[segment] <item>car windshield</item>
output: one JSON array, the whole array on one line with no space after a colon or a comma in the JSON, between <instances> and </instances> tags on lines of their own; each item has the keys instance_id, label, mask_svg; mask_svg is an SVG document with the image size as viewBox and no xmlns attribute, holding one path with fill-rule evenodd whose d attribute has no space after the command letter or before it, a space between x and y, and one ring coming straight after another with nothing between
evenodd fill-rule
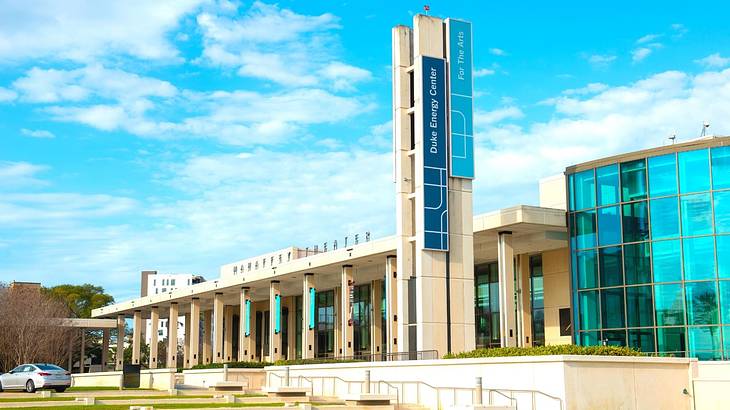
<instances>
[{"instance_id":1,"label":"car windshield","mask_svg":"<svg viewBox=\"0 0 730 410\"><path fill-rule=\"evenodd\" d=\"M35 366L39 368L41 370L49 371L52 370L64 370L58 366L50 364L36 364Z\"/></svg>"}]
</instances>

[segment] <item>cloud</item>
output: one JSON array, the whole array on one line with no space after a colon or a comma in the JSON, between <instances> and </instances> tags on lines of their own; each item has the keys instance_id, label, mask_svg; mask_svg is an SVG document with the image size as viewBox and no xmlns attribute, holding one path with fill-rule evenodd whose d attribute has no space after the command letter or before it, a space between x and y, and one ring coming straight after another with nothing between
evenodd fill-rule
<instances>
[{"instance_id":1,"label":"cloud","mask_svg":"<svg viewBox=\"0 0 730 410\"><path fill-rule=\"evenodd\" d=\"M596 67L600 67L605 66L615 61L617 57L614 55L603 55L595 54L587 57L588 62L592 65Z\"/></svg>"},{"instance_id":2,"label":"cloud","mask_svg":"<svg viewBox=\"0 0 730 410\"><path fill-rule=\"evenodd\" d=\"M730 57L723 57L718 53L714 53L701 59L695 60L695 62L706 67L711 68L723 68L730 65Z\"/></svg>"},{"instance_id":3,"label":"cloud","mask_svg":"<svg viewBox=\"0 0 730 410\"><path fill-rule=\"evenodd\" d=\"M661 34L647 34L636 40L637 45L638 44L643 44L652 42L662 36Z\"/></svg>"},{"instance_id":4,"label":"cloud","mask_svg":"<svg viewBox=\"0 0 730 410\"><path fill-rule=\"evenodd\" d=\"M482 69L478 69L474 70L474 77L476 78L493 75L495 74L495 70L491 69L481 68Z\"/></svg>"},{"instance_id":5,"label":"cloud","mask_svg":"<svg viewBox=\"0 0 730 410\"><path fill-rule=\"evenodd\" d=\"M508 54L503 50L499 48L490 48L489 51L490 54L498 56L504 56Z\"/></svg>"},{"instance_id":6,"label":"cloud","mask_svg":"<svg viewBox=\"0 0 730 410\"><path fill-rule=\"evenodd\" d=\"M524 117L524 113L518 108L514 106L507 106L486 112L477 110L474 117L474 122L477 127L489 125L510 119L519 119Z\"/></svg>"},{"instance_id":7,"label":"cloud","mask_svg":"<svg viewBox=\"0 0 730 410\"><path fill-rule=\"evenodd\" d=\"M44 166L25 162L18 162L4 161L0 160L0 191L12 189L19 187L27 188L46 185L46 182L39 179L36 175L48 169Z\"/></svg>"},{"instance_id":8,"label":"cloud","mask_svg":"<svg viewBox=\"0 0 730 410\"><path fill-rule=\"evenodd\" d=\"M0 102L7 102L15 100L17 97L17 93L14 91L6 88L0 87Z\"/></svg>"},{"instance_id":9,"label":"cloud","mask_svg":"<svg viewBox=\"0 0 730 410\"><path fill-rule=\"evenodd\" d=\"M73 220L107 217L131 211L136 205L136 201L132 199L101 194L55 193L6 193L0 199L0 225L4 228L16 228L43 227L55 222L62 225L69 224Z\"/></svg>"},{"instance_id":10,"label":"cloud","mask_svg":"<svg viewBox=\"0 0 730 410\"><path fill-rule=\"evenodd\" d=\"M372 76L370 71L357 67L338 62L333 62L328 64L320 70L320 74L323 78L332 82L332 87L336 90L354 90L354 85L359 82L370 80Z\"/></svg>"},{"instance_id":11,"label":"cloud","mask_svg":"<svg viewBox=\"0 0 730 410\"><path fill-rule=\"evenodd\" d=\"M32 130L24 128L21 129L21 134L28 137L35 138L55 138L55 135L49 131L45 130Z\"/></svg>"},{"instance_id":12,"label":"cloud","mask_svg":"<svg viewBox=\"0 0 730 410\"><path fill-rule=\"evenodd\" d=\"M594 94L606 90L608 87L608 85L601 83L590 83L584 87L579 88L575 89L568 89L562 92L567 95L579 95Z\"/></svg>"},{"instance_id":13,"label":"cloud","mask_svg":"<svg viewBox=\"0 0 730 410\"><path fill-rule=\"evenodd\" d=\"M634 49L631 54L632 54L632 61L634 62L638 62L642 61L651 54L652 50L652 49L645 47L639 47L641 48Z\"/></svg>"},{"instance_id":14,"label":"cloud","mask_svg":"<svg viewBox=\"0 0 730 410\"><path fill-rule=\"evenodd\" d=\"M0 6L4 12L0 14L0 62L13 63L31 60L66 60L88 62L110 56L122 55L151 60L169 60L178 58L178 52L168 38L170 33L175 31L181 18L198 9L201 0L159 1L137 0L107 3L90 0L70 0L61 2L50 0L35 2L31 8L25 1L4 0Z\"/></svg>"}]
</instances>

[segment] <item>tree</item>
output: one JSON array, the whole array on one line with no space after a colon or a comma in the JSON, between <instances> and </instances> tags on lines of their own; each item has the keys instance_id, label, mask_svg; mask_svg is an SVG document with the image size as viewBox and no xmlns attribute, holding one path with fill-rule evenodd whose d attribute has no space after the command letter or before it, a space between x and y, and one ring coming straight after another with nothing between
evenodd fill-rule
<instances>
[{"instance_id":1,"label":"tree","mask_svg":"<svg viewBox=\"0 0 730 410\"><path fill-rule=\"evenodd\" d=\"M91 318L91 310L106 306L114 302L114 298L110 295L105 293L103 287L97 286L91 284L75 285L65 284L47 288L43 288L43 292L64 302L68 307L74 317L81 318Z\"/></svg>"}]
</instances>

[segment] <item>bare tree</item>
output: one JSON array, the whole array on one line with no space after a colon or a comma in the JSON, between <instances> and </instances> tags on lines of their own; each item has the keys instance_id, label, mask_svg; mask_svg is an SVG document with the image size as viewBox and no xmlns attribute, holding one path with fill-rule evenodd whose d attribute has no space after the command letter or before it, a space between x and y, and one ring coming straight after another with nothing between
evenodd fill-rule
<instances>
[{"instance_id":1,"label":"bare tree","mask_svg":"<svg viewBox=\"0 0 730 410\"><path fill-rule=\"evenodd\" d=\"M70 313L67 306L58 300L43 294L37 288L15 287L11 288L0 283L0 342L0 369L9 370L21 363L43 362L64 365L64 361L68 359L68 355L71 344L77 344L78 333L71 328L59 326L58 319L67 318Z\"/></svg>"}]
</instances>

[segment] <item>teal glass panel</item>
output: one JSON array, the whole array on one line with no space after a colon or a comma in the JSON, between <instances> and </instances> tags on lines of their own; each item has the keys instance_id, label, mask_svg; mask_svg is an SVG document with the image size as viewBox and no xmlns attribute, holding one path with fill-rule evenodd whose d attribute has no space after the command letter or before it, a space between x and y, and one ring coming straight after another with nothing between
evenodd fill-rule
<instances>
[{"instance_id":1,"label":"teal glass panel","mask_svg":"<svg viewBox=\"0 0 730 410\"><path fill-rule=\"evenodd\" d=\"M722 278L730 278L730 235L716 236L717 250L718 277Z\"/></svg>"},{"instance_id":2,"label":"teal glass panel","mask_svg":"<svg viewBox=\"0 0 730 410\"><path fill-rule=\"evenodd\" d=\"M580 330L600 329L600 326L598 291L594 290L592 291L583 291L579 292L579 306Z\"/></svg>"},{"instance_id":3,"label":"teal glass panel","mask_svg":"<svg viewBox=\"0 0 730 410\"><path fill-rule=\"evenodd\" d=\"M707 149L682 152L678 153L679 181L680 193L686 193L708 191L710 188L710 177L709 154Z\"/></svg>"},{"instance_id":4,"label":"teal glass panel","mask_svg":"<svg viewBox=\"0 0 730 410\"><path fill-rule=\"evenodd\" d=\"M687 349L686 342L685 331L685 327L675 327L671 328L657 328L657 350L660 354L665 355L677 356L681 357L684 356Z\"/></svg>"},{"instance_id":5,"label":"teal glass panel","mask_svg":"<svg viewBox=\"0 0 730 410\"><path fill-rule=\"evenodd\" d=\"M681 250L680 240L667 240L652 243L652 258L654 282L663 282L680 281L682 277Z\"/></svg>"},{"instance_id":6,"label":"teal glass panel","mask_svg":"<svg viewBox=\"0 0 730 410\"><path fill-rule=\"evenodd\" d=\"M675 238L680 236L680 230L678 200L676 196L663 198L650 201L651 236L653 240L668 238Z\"/></svg>"},{"instance_id":7,"label":"teal glass panel","mask_svg":"<svg viewBox=\"0 0 730 410\"><path fill-rule=\"evenodd\" d=\"M624 202L632 201L646 198L647 189L646 182L646 161L642 159L621 164L621 176L622 198Z\"/></svg>"},{"instance_id":8,"label":"teal glass panel","mask_svg":"<svg viewBox=\"0 0 730 410\"><path fill-rule=\"evenodd\" d=\"M599 248L599 255L600 281L602 287L606 287L623 285L622 253L620 245L619 247Z\"/></svg>"},{"instance_id":9,"label":"teal glass panel","mask_svg":"<svg viewBox=\"0 0 730 410\"><path fill-rule=\"evenodd\" d=\"M248 299L245 301L246 313L245 320L244 322L245 326L244 333L245 331L245 336L250 336L251 332L251 301L252 300Z\"/></svg>"},{"instance_id":10,"label":"teal glass panel","mask_svg":"<svg viewBox=\"0 0 730 410\"><path fill-rule=\"evenodd\" d=\"M278 334L281 330L281 295L277 294L274 299L274 307L275 319L274 332Z\"/></svg>"},{"instance_id":11,"label":"teal glass panel","mask_svg":"<svg viewBox=\"0 0 730 410\"><path fill-rule=\"evenodd\" d=\"M627 327L643 327L654 326L653 316L654 314L653 309L652 286L640 286L636 287L626 287Z\"/></svg>"},{"instance_id":12,"label":"teal glass panel","mask_svg":"<svg viewBox=\"0 0 730 410\"><path fill-rule=\"evenodd\" d=\"M657 326L676 326L685 324L685 316L683 292L683 288L681 284L669 284L665 285L655 285L654 288L655 301L656 319Z\"/></svg>"},{"instance_id":13,"label":"teal glass panel","mask_svg":"<svg viewBox=\"0 0 730 410\"><path fill-rule=\"evenodd\" d=\"M649 193L651 198L670 195L675 195L677 191L676 160L675 153L648 158L648 167Z\"/></svg>"},{"instance_id":14,"label":"teal glass panel","mask_svg":"<svg viewBox=\"0 0 730 410\"><path fill-rule=\"evenodd\" d=\"M706 237L689 238L683 239L684 276L686 280L694 280L715 279L715 266L714 239L711 235Z\"/></svg>"},{"instance_id":15,"label":"teal glass panel","mask_svg":"<svg viewBox=\"0 0 730 410\"><path fill-rule=\"evenodd\" d=\"M623 242L635 242L644 241L649 239L649 222L647 205L647 201L643 201L623 205L622 208L623 234Z\"/></svg>"},{"instance_id":16,"label":"teal glass panel","mask_svg":"<svg viewBox=\"0 0 730 410\"><path fill-rule=\"evenodd\" d=\"M596 246L596 228L595 211L589 211L579 212L575 214L576 234L576 245L578 249L582 249L594 247Z\"/></svg>"},{"instance_id":17,"label":"teal glass panel","mask_svg":"<svg viewBox=\"0 0 730 410\"><path fill-rule=\"evenodd\" d=\"M621 328L625 327L624 307L624 288L613 288L611 289L605 289L601 290L601 313L603 328Z\"/></svg>"},{"instance_id":18,"label":"teal glass panel","mask_svg":"<svg viewBox=\"0 0 730 410\"><path fill-rule=\"evenodd\" d=\"M575 209L578 210L595 207L595 188L594 169L583 171L575 174L574 179L574 200Z\"/></svg>"},{"instance_id":19,"label":"teal glass panel","mask_svg":"<svg viewBox=\"0 0 730 410\"><path fill-rule=\"evenodd\" d=\"M626 285L649 283L651 282L651 271L650 248L649 242L644 242L642 243L632 244L624 246L624 264L626 281Z\"/></svg>"},{"instance_id":20,"label":"teal glass panel","mask_svg":"<svg viewBox=\"0 0 730 410\"><path fill-rule=\"evenodd\" d=\"M716 192L713 194L714 200L715 230L717 234L726 233L730 233L730 191L724 191L722 192Z\"/></svg>"},{"instance_id":21,"label":"teal glass panel","mask_svg":"<svg viewBox=\"0 0 730 410\"><path fill-rule=\"evenodd\" d=\"M569 201L569 210L573 211L575 209L574 192L575 194L574 174L570 174L568 177Z\"/></svg>"},{"instance_id":22,"label":"teal glass panel","mask_svg":"<svg viewBox=\"0 0 730 410\"><path fill-rule=\"evenodd\" d=\"M594 288L598 286L597 273L598 272L597 265L597 254L596 250L588 250L586 251L581 251L576 253L576 259L579 289L591 288Z\"/></svg>"},{"instance_id":23,"label":"teal glass panel","mask_svg":"<svg viewBox=\"0 0 730 410\"><path fill-rule=\"evenodd\" d=\"M722 331L723 335L724 347L724 359L729 361L730 357L730 326L723 326Z\"/></svg>"},{"instance_id":24,"label":"teal glass panel","mask_svg":"<svg viewBox=\"0 0 730 410\"><path fill-rule=\"evenodd\" d=\"M309 316L309 323L308 325L310 330L314 329L316 326L316 289L310 286L309 291L309 311L310 309Z\"/></svg>"},{"instance_id":25,"label":"teal glass panel","mask_svg":"<svg viewBox=\"0 0 730 410\"><path fill-rule=\"evenodd\" d=\"M723 324L730 324L730 281L719 281L720 304L720 308L721 320Z\"/></svg>"},{"instance_id":26,"label":"teal glass panel","mask_svg":"<svg viewBox=\"0 0 730 410\"><path fill-rule=\"evenodd\" d=\"M715 281L707 281L703 282L689 282L685 283L685 289L687 309L687 315L688 325L707 325L719 323L718 317L717 290Z\"/></svg>"},{"instance_id":27,"label":"teal glass panel","mask_svg":"<svg viewBox=\"0 0 730 410\"><path fill-rule=\"evenodd\" d=\"M628 346L635 348L643 352L655 352L654 335L654 329L628 329Z\"/></svg>"},{"instance_id":28,"label":"teal glass panel","mask_svg":"<svg viewBox=\"0 0 730 410\"><path fill-rule=\"evenodd\" d=\"M614 346L626 346L626 330L604 330L602 333L603 338L607 345Z\"/></svg>"},{"instance_id":29,"label":"teal glass panel","mask_svg":"<svg viewBox=\"0 0 730 410\"><path fill-rule=\"evenodd\" d=\"M711 197L709 193L685 195L680 197L680 201L682 228L682 236L694 236L712 234L714 229L712 227L713 223Z\"/></svg>"},{"instance_id":30,"label":"teal glass panel","mask_svg":"<svg viewBox=\"0 0 730 410\"><path fill-rule=\"evenodd\" d=\"M614 206L610 207L597 209L597 218L598 238L599 246L612 245L621 243L621 226L620 215L618 206Z\"/></svg>"},{"instance_id":31,"label":"teal glass panel","mask_svg":"<svg viewBox=\"0 0 730 410\"><path fill-rule=\"evenodd\" d=\"M726 146L724 147L716 147L711 149L713 189L723 189L730 188L730 146Z\"/></svg>"},{"instance_id":32,"label":"teal glass panel","mask_svg":"<svg viewBox=\"0 0 730 410\"><path fill-rule=\"evenodd\" d=\"M582 346L594 346L599 345L599 332L595 331L588 332L579 332L579 344Z\"/></svg>"},{"instance_id":33,"label":"teal glass panel","mask_svg":"<svg viewBox=\"0 0 730 410\"><path fill-rule=\"evenodd\" d=\"M612 165L605 166L596 169L597 189L597 201L599 206L604 205L611 205L619 202L619 175L617 163Z\"/></svg>"},{"instance_id":34,"label":"teal glass panel","mask_svg":"<svg viewBox=\"0 0 730 410\"><path fill-rule=\"evenodd\" d=\"M722 357L722 347L720 343L720 338L721 328L718 326L705 326L701 327L692 327L688 328L688 333L690 356L695 357L701 360L720 360Z\"/></svg>"}]
</instances>

